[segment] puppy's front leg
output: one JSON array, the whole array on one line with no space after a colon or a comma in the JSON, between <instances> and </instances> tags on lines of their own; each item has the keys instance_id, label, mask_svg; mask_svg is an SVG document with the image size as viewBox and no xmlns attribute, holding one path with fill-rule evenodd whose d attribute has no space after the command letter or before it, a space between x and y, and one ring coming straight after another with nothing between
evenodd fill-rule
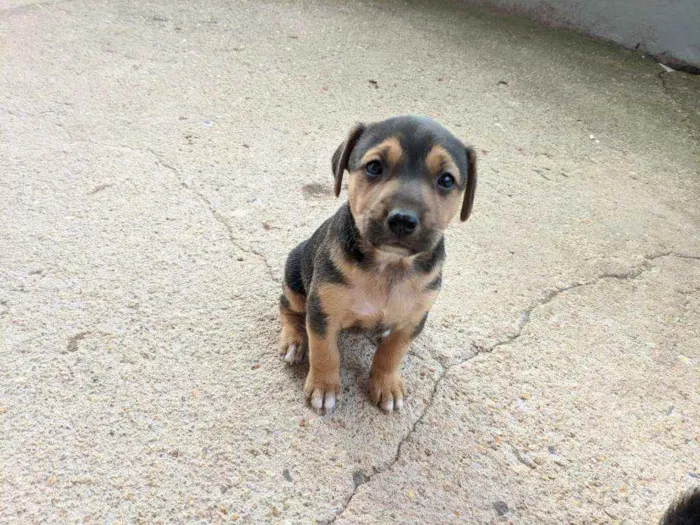
<instances>
[{"instance_id":1,"label":"puppy's front leg","mask_svg":"<svg viewBox=\"0 0 700 525\"><path fill-rule=\"evenodd\" d=\"M341 396L340 357L337 343L339 324L324 311L318 291L313 289L307 301L307 330L309 342L309 360L310 368L305 384L304 390L314 409L330 411L335 407L336 401Z\"/></svg>"},{"instance_id":2,"label":"puppy's front leg","mask_svg":"<svg viewBox=\"0 0 700 525\"><path fill-rule=\"evenodd\" d=\"M399 372L402 359L407 352L410 344L421 332L427 318L427 311L421 319L404 327L392 330L388 337L381 342L374 356L370 374L369 387L370 399L386 411L399 410L403 408L403 400L405 393L403 380Z\"/></svg>"}]
</instances>

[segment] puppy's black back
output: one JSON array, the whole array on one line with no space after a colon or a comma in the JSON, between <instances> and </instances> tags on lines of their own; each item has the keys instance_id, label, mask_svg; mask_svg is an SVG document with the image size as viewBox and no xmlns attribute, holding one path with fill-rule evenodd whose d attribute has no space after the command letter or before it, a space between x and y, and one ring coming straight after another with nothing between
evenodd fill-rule
<instances>
[{"instance_id":1,"label":"puppy's black back","mask_svg":"<svg viewBox=\"0 0 700 525\"><path fill-rule=\"evenodd\" d=\"M299 244L290 252L285 265L285 272L284 276L285 282L290 289L294 292L301 295L306 296L306 287L305 287L302 275L302 266L303 256L308 240L306 240Z\"/></svg>"},{"instance_id":2,"label":"puppy's black back","mask_svg":"<svg viewBox=\"0 0 700 525\"><path fill-rule=\"evenodd\" d=\"M326 243L330 226L335 216L332 216L323 223L314 233L311 237L298 245L290 252L285 265L285 281L288 287L294 292L306 297L309 292L313 275L316 258L318 253Z\"/></svg>"},{"instance_id":3,"label":"puppy's black back","mask_svg":"<svg viewBox=\"0 0 700 525\"><path fill-rule=\"evenodd\" d=\"M660 525L700 525L700 487L688 492L682 496L675 502L671 505L660 522Z\"/></svg>"}]
</instances>

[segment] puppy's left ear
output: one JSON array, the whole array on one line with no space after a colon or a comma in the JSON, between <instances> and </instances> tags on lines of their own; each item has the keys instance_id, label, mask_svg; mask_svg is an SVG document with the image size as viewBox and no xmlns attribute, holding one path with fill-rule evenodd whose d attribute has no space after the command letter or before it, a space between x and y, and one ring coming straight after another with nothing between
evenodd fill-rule
<instances>
[{"instance_id":1,"label":"puppy's left ear","mask_svg":"<svg viewBox=\"0 0 700 525\"><path fill-rule=\"evenodd\" d=\"M472 211L477 183L477 160L476 151L470 147L466 147L467 163L467 182L460 215L460 221L466 221L469 217Z\"/></svg>"},{"instance_id":2,"label":"puppy's left ear","mask_svg":"<svg viewBox=\"0 0 700 525\"><path fill-rule=\"evenodd\" d=\"M338 197L341 190L342 180L344 172L347 168L348 160L357 141L365 129L364 124L358 123L350 131L346 139L336 150L332 157L332 168L335 181L334 188L335 196Z\"/></svg>"}]
</instances>

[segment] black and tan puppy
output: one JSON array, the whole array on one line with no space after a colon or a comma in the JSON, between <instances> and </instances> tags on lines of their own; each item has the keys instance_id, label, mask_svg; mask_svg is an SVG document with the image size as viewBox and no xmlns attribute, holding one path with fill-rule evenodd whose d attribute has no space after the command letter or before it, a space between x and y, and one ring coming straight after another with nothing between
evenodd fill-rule
<instances>
[{"instance_id":1,"label":"black and tan puppy","mask_svg":"<svg viewBox=\"0 0 700 525\"><path fill-rule=\"evenodd\" d=\"M399 371L401 361L413 339L419 335L441 286L442 265L445 257L444 229L461 208L460 217L463 222L471 213L476 186L476 156L472 149L465 146L442 126L427 118L403 116L368 125L358 124L332 156L336 196L340 195L343 173L349 171L348 201L309 238L292 250L286 262L283 294L280 299L281 320L280 353L288 363L301 362L308 351L310 366L304 389L314 409L333 410L341 391L340 360L337 342L339 331L349 328L357 328L384 334L372 362L369 386L371 399L385 410L402 409L405 389Z\"/></svg>"}]
</instances>

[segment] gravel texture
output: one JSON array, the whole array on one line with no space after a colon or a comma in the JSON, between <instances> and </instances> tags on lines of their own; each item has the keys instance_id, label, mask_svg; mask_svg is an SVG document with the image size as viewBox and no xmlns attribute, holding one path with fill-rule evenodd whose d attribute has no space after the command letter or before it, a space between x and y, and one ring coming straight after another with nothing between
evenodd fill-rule
<instances>
[{"instance_id":1,"label":"gravel texture","mask_svg":"<svg viewBox=\"0 0 700 525\"><path fill-rule=\"evenodd\" d=\"M531 524L653 523L677 493L700 482L700 78L667 71L634 52L450 2L164 1L0 0L0 523L498 523ZM473 219L449 229L443 293L402 368L410 394L403 412L388 416L369 403L365 394L372 347L360 336L342 338L344 395L333 416L317 417L303 402L304 367L286 368L276 354L280 281L285 254L340 206L331 191L330 155L354 122L414 112L435 117L480 151L480 179Z\"/></svg>"}]
</instances>

